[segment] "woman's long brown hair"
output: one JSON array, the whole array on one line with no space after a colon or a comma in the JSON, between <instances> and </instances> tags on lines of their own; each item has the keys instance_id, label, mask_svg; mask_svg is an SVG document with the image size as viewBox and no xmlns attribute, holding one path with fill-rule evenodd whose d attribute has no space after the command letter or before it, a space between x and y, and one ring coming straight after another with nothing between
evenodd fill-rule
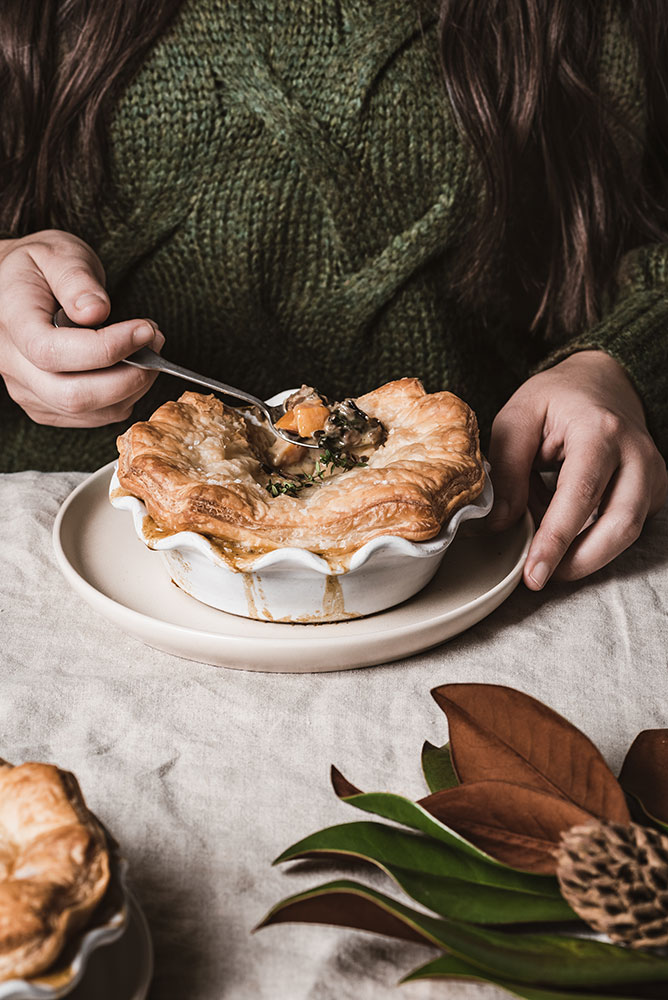
<instances>
[{"instance_id":1,"label":"woman's long brown hair","mask_svg":"<svg viewBox=\"0 0 668 1000\"><path fill-rule=\"evenodd\" d=\"M668 240L668 18L664 0L619 0L645 76L647 136L634 136L600 93L600 43L606 0L441 0L440 21L441 58L447 93L461 127L481 165L485 192L460 252L455 283L463 297L473 299L503 248L517 260L517 272L525 289L535 297L532 324L572 332L595 320L623 250L637 242ZM72 174L82 175L96 192L105 179L107 124L113 102L182 4L184 0L2 0L0 15L0 230L20 234L51 226L76 227L72 206ZM641 172L628 171L615 138L621 133L627 142L643 142L645 151Z\"/></svg>"},{"instance_id":2,"label":"woman's long brown hair","mask_svg":"<svg viewBox=\"0 0 668 1000\"><path fill-rule=\"evenodd\" d=\"M516 260L523 287L535 301L532 325L572 333L597 320L603 295L610 290L615 267L624 250L643 241L668 241L668 13L664 0L630 0L618 4L628 42L638 56L638 72L644 72L647 113L646 135L636 134L599 89L602 27L609 0L442 0L440 18L441 57L446 87L456 115L481 164L485 183L484 199L459 254L461 263L456 279L463 296L473 298L504 243L507 257ZM640 169L632 170L622 157L618 143L636 147Z\"/></svg>"},{"instance_id":3,"label":"woman's long brown hair","mask_svg":"<svg viewBox=\"0 0 668 1000\"><path fill-rule=\"evenodd\" d=\"M147 52L182 4L181 0L1 0L0 17L0 230L21 234L53 226L64 228L74 224L71 206L73 177L87 181L95 192L104 178L107 144L106 125L111 102L128 79L136 72Z\"/></svg>"}]
</instances>

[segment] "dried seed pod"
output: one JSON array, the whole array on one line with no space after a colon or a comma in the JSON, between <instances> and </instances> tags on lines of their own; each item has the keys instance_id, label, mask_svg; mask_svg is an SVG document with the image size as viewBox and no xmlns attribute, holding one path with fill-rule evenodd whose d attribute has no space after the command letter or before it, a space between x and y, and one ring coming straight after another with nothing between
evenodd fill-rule
<instances>
[{"instance_id":1,"label":"dried seed pod","mask_svg":"<svg viewBox=\"0 0 668 1000\"><path fill-rule=\"evenodd\" d=\"M651 828L633 824L594 822L581 826L573 827L562 835L557 855L557 875L562 894L574 911L594 929L605 933L615 942L638 948L668 947L668 837Z\"/></svg>"}]
</instances>

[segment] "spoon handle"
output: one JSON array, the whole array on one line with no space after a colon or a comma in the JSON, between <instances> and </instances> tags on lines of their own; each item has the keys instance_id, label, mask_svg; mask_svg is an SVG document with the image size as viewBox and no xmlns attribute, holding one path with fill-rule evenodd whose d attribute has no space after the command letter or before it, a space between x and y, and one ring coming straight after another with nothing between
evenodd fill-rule
<instances>
[{"instance_id":1,"label":"spoon handle","mask_svg":"<svg viewBox=\"0 0 668 1000\"><path fill-rule=\"evenodd\" d=\"M158 354L149 348L144 347L123 359L125 363L139 368L158 371L170 374L204 387L232 396L258 407L270 417L268 408L264 401L250 394L214 379L206 377L163 358Z\"/></svg>"},{"instance_id":2,"label":"spoon handle","mask_svg":"<svg viewBox=\"0 0 668 1000\"><path fill-rule=\"evenodd\" d=\"M302 447L319 450L320 446L314 441L300 438L296 433L277 428L274 423L284 413L283 406L270 406L260 398L216 380L204 376L170 361L145 346L122 360L122 362L138 368L167 373L220 393L234 397L260 409L267 417L273 433L284 440ZM78 327L66 314L61 307L52 318L55 328L67 326Z\"/></svg>"}]
</instances>

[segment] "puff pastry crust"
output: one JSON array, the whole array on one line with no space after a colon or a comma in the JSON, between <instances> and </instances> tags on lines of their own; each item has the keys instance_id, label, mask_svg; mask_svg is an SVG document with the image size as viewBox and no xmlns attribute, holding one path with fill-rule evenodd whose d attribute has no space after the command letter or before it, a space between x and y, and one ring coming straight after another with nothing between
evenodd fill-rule
<instances>
[{"instance_id":1,"label":"puff pastry crust","mask_svg":"<svg viewBox=\"0 0 668 1000\"><path fill-rule=\"evenodd\" d=\"M109 860L104 832L86 807L74 775L47 764L29 763L15 766L0 760L0 981L34 976L48 969L57 958L71 934L83 926L105 892L109 879Z\"/></svg>"},{"instance_id":2,"label":"puff pastry crust","mask_svg":"<svg viewBox=\"0 0 668 1000\"><path fill-rule=\"evenodd\" d=\"M385 443L370 454L367 464L327 476L316 486L290 495L271 496L265 488L269 478L256 437L245 418L213 397L186 391L178 401L163 404L148 421L135 424L118 439L119 454L118 477L123 490L142 499L154 523L163 531L195 530L223 542L230 553L238 552L237 569L243 556L286 546L303 547L335 562L378 535L393 534L417 541L432 538L456 509L473 501L483 490L485 476L475 415L465 402L447 391L427 394L418 379L405 378L387 384L355 400L361 410L382 422L387 432Z\"/></svg>"}]
</instances>

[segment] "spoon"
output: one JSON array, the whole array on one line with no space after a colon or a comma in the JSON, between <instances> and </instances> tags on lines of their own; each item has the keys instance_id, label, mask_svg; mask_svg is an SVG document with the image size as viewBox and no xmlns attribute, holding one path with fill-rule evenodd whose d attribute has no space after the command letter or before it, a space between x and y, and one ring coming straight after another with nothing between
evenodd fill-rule
<instances>
[{"instance_id":1,"label":"spoon","mask_svg":"<svg viewBox=\"0 0 668 1000\"><path fill-rule=\"evenodd\" d=\"M286 412L284 404L270 405L260 398L241 390L197 373L167 360L149 348L143 347L122 360L122 362L138 368L167 373L196 384L239 399L259 409L266 417L273 433L284 440L302 447L320 450L321 445L308 438L303 438L294 432L276 427L276 423ZM79 328L80 324L73 322L61 307L53 317L54 326L58 328L64 327Z\"/></svg>"}]
</instances>

